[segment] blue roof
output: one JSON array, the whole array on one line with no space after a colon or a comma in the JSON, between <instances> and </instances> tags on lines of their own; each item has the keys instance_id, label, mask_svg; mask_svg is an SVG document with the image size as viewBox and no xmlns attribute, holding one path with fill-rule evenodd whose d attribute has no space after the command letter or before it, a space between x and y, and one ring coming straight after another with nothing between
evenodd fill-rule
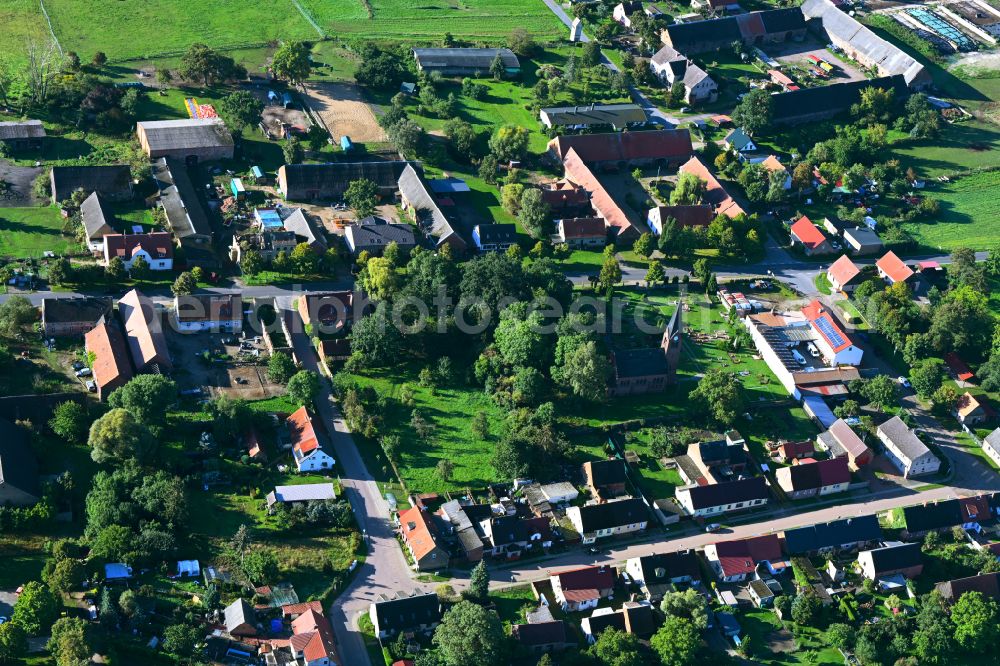
<instances>
[{"instance_id":1,"label":"blue roof","mask_svg":"<svg viewBox=\"0 0 1000 666\"><path fill-rule=\"evenodd\" d=\"M283 222L280 216L275 210L267 209L255 209L254 213L255 217L264 229L268 229L283 228Z\"/></svg>"},{"instance_id":2,"label":"blue roof","mask_svg":"<svg viewBox=\"0 0 1000 666\"><path fill-rule=\"evenodd\" d=\"M114 579L131 578L131 573L130 568L126 565L122 563L110 563L105 565L105 579Z\"/></svg>"},{"instance_id":3,"label":"blue roof","mask_svg":"<svg viewBox=\"0 0 1000 666\"><path fill-rule=\"evenodd\" d=\"M343 150L349 150L353 145L351 140L349 136L345 135L340 138L340 143Z\"/></svg>"},{"instance_id":4,"label":"blue roof","mask_svg":"<svg viewBox=\"0 0 1000 666\"><path fill-rule=\"evenodd\" d=\"M251 174L256 178L261 178L263 177L263 173L259 166L252 166L251 169Z\"/></svg>"},{"instance_id":5,"label":"blue roof","mask_svg":"<svg viewBox=\"0 0 1000 666\"><path fill-rule=\"evenodd\" d=\"M803 402L820 422L824 428L828 428L838 420L836 416L822 397L814 395L808 395L803 397Z\"/></svg>"}]
</instances>

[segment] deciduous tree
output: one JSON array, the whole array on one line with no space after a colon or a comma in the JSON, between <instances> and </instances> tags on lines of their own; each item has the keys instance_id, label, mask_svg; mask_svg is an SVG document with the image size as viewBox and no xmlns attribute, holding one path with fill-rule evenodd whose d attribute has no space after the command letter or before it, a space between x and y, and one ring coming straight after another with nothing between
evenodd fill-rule
<instances>
[{"instance_id":1,"label":"deciduous tree","mask_svg":"<svg viewBox=\"0 0 1000 666\"><path fill-rule=\"evenodd\" d=\"M478 605L467 601L461 601L448 610L434 633L433 641L436 646L445 666L500 666L506 654L503 627L497 614Z\"/></svg>"},{"instance_id":2,"label":"deciduous tree","mask_svg":"<svg viewBox=\"0 0 1000 666\"><path fill-rule=\"evenodd\" d=\"M310 50L307 44L300 41L290 41L282 44L275 52L272 59L272 68L276 76L289 81L294 84L298 84L307 79L311 71Z\"/></svg>"}]
</instances>

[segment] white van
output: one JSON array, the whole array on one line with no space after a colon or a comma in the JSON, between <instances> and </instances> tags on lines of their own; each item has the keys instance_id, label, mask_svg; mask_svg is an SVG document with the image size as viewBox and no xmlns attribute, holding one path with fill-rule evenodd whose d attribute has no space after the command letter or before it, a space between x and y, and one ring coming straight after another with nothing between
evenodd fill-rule
<instances>
[{"instance_id":1,"label":"white van","mask_svg":"<svg viewBox=\"0 0 1000 666\"><path fill-rule=\"evenodd\" d=\"M792 349L792 354L794 358L800 365L805 366L807 363L806 359L796 350Z\"/></svg>"}]
</instances>

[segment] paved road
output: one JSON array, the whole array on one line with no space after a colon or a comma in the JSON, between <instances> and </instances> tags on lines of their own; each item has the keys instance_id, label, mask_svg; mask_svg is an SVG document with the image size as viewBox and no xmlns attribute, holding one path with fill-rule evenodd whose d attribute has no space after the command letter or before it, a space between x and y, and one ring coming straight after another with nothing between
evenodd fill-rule
<instances>
[{"instance_id":1,"label":"paved road","mask_svg":"<svg viewBox=\"0 0 1000 666\"><path fill-rule=\"evenodd\" d=\"M305 283L300 285L277 285L243 286L238 284L209 287L198 291L202 293L239 293L247 298L270 297L290 299L304 292L311 291L323 291L353 288L354 281L351 277L335 280ZM0 294L0 302L3 302L12 295L22 295L38 307L42 300L48 298L72 298L87 295L99 295L121 297L126 292L124 288L117 289L96 289L83 292L42 290L30 292L22 292L10 291L6 294ZM155 301L164 303L173 301L173 295L169 287L160 287L152 289L142 289L143 293Z\"/></svg>"},{"instance_id":2,"label":"paved road","mask_svg":"<svg viewBox=\"0 0 1000 666\"><path fill-rule=\"evenodd\" d=\"M340 594L330 610L330 618L336 634L342 663L353 665L370 664L356 621L359 615L366 612L371 601L380 594L414 590L423 587L414 579L395 537L393 527L388 518L389 510L376 481L370 475L325 382L316 401L317 414L322 419L331 438L336 457L343 471L342 481L345 493L352 506L360 527L367 534L368 556L348 588ZM321 372L319 361L297 314L293 311L297 332L293 332L291 341L297 357L305 369ZM279 306L290 307L290 297L278 300Z\"/></svg>"}]
</instances>

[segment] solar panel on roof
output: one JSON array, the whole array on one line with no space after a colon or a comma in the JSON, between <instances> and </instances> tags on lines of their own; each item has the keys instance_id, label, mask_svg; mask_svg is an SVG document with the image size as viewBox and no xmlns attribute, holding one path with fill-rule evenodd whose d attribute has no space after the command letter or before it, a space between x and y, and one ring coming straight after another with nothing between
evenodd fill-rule
<instances>
[{"instance_id":1,"label":"solar panel on roof","mask_svg":"<svg viewBox=\"0 0 1000 666\"><path fill-rule=\"evenodd\" d=\"M829 341L831 345L835 348L839 347L847 342L829 319L824 317L816 320L815 324Z\"/></svg>"}]
</instances>

